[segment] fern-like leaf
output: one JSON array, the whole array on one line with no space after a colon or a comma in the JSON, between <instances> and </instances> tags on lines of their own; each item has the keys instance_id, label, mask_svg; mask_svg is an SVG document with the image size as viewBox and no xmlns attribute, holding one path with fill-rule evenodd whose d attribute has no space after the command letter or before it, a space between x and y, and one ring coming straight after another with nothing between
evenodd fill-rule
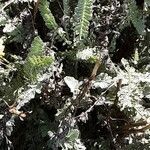
<instances>
[{"instance_id":1,"label":"fern-like leaf","mask_svg":"<svg viewBox=\"0 0 150 150\"><path fill-rule=\"evenodd\" d=\"M47 27L50 29L57 29L58 27L58 26L52 13L50 9L49 8L49 2L46 0L40 0L39 6L39 10L41 14L41 15L43 18Z\"/></svg>"},{"instance_id":2,"label":"fern-like leaf","mask_svg":"<svg viewBox=\"0 0 150 150\"><path fill-rule=\"evenodd\" d=\"M38 35L37 38L36 36L32 42L31 46L30 51L28 54L28 57L30 57L34 55L39 56L37 55L42 55L43 50L44 46L44 44L42 40Z\"/></svg>"},{"instance_id":3,"label":"fern-like leaf","mask_svg":"<svg viewBox=\"0 0 150 150\"><path fill-rule=\"evenodd\" d=\"M76 40L79 41L87 37L88 33L89 24L89 20L90 20L92 16L92 12L93 0L79 0L78 3L77 7L75 9L74 19L75 21L74 25L75 27L75 32L77 36Z\"/></svg>"},{"instance_id":4,"label":"fern-like leaf","mask_svg":"<svg viewBox=\"0 0 150 150\"><path fill-rule=\"evenodd\" d=\"M63 8L64 14L65 16L69 16L70 12L69 0L63 0Z\"/></svg>"},{"instance_id":5,"label":"fern-like leaf","mask_svg":"<svg viewBox=\"0 0 150 150\"><path fill-rule=\"evenodd\" d=\"M136 4L135 0L128 0L129 15L129 19L133 24L139 34L143 35L144 34L145 24L144 25L145 22L143 18L142 13L138 8Z\"/></svg>"},{"instance_id":6,"label":"fern-like leaf","mask_svg":"<svg viewBox=\"0 0 150 150\"><path fill-rule=\"evenodd\" d=\"M51 64L53 60L51 56L45 56L43 53L44 48L44 44L40 37L38 36L36 37L35 37L31 45L30 51L26 59L25 65L24 66L24 70L25 76L29 79L33 81L36 80L37 76L40 72Z\"/></svg>"}]
</instances>

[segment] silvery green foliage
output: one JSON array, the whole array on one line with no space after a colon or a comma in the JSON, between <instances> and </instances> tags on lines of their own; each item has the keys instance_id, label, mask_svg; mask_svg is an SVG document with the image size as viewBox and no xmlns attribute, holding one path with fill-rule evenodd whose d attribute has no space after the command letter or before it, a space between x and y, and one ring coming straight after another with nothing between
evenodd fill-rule
<instances>
[{"instance_id":1,"label":"silvery green foliage","mask_svg":"<svg viewBox=\"0 0 150 150\"><path fill-rule=\"evenodd\" d=\"M73 94L77 89L78 91L79 85L79 81L74 78L75 77L66 76L64 79L65 82L70 89L70 90Z\"/></svg>"},{"instance_id":2,"label":"silvery green foliage","mask_svg":"<svg viewBox=\"0 0 150 150\"><path fill-rule=\"evenodd\" d=\"M76 36L77 36L75 40L78 41L78 42L87 37L88 33L89 24L90 24L89 22L92 16L92 12L93 2L92 0L79 0L76 9L75 7L74 20L74 24L75 30L74 28L75 32Z\"/></svg>"},{"instance_id":3,"label":"silvery green foliage","mask_svg":"<svg viewBox=\"0 0 150 150\"><path fill-rule=\"evenodd\" d=\"M43 75L38 78L36 83L34 84L28 84L25 86L23 86L16 90L15 92L17 96L15 100L16 102L16 110L18 111L27 104L30 103L31 100L35 98L36 94L40 94L43 86L47 80L48 82L49 80L49 86L50 84L51 90L55 88L51 86L51 85L55 86L53 84L53 80L50 80L50 77L52 77L54 72L55 71L57 70L58 72L58 68L56 68L57 64L55 64L55 65L48 68L48 72L47 73L43 73ZM15 118L18 116L13 115L12 116L6 123L6 130L7 136L11 136L12 132L16 122L15 123ZM47 135L47 132L49 128L43 126L43 129L41 126L41 133L43 137ZM11 141L6 137L8 142L10 142L11 145ZM59 70L61 73L62 69L61 66ZM21 121L22 120L24 119L20 117Z\"/></svg>"},{"instance_id":4,"label":"silvery green foliage","mask_svg":"<svg viewBox=\"0 0 150 150\"><path fill-rule=\"evenodd\" d=\"M46 0L41 0L39 4L39 10L41 14L41 15L43 18L47 27L50 29L52 29L56 30L58 27L58 26L52 13L50 9L49 8L49 2Z\"/></svg>"},{"instance_id":5,"label":"silvery green foliage","mask_svg":"<svg viewBox=\"0 0 150 150\"><path fill-rule=\"evenodd\" d=\"M13 123L15 123L14 116L12 116L6 123L5 130L1 131L0 136L0 141L3 140L1 139L5 139L6 143L5 142L6 145L2 148L10 150L13 148L13 145L9 138L11 135L13 131L13 128L15 124ZM1 141L0 144L0 146L2 146L1 143Z\"/></svg>"},{"instance_id":6,"label":"silvery green foliage","mask_svg":"<svg viewBox=\"0 0 150 150\"><path fill-rule=\"evenodd\" d=\"M2 26L6 24L8 19L9 19L9 17L6 13L5 11L1 11L0 14L0 26Z\"/></svg>"},{"instance_id":7,"label":"silvery green foliage","mask_svg":"<svg viewBox=\"0 0 150 150\"><path fill-rule=\"evenodd\" d=\"M37 76L37 78L36 82L33 83L35 84L28 84L27 86L23 87L21 87L16 91L18 96L17 96L16 100L17 104L16 108L19 110L21 108L31 100L35 98L36 94L40 94L45 81L49 81L49 85L51 88L51 90L55 88L53 84L53 80L49 80L51 79L49 78L53 76L53 72L57 70L57 71L61 72L62 71L62 67L58 68L56 68L57 64L56 62L55 64L54 64L48 68L47 67L47 72L42 74L42 75Z\"/></svg>"},{"instance_id":8,"label":"silvery green foliage","mask_svg":"<svg viewBox=\"0 0 150 150\"><path fill-rule=\"evenodd\" d=\"M63 40L68 44L70 44L70 40L69 42L66 38L66 32L62 29L64 28L62 28L58 25L52 12L51 13L51 9L49 7L50 4L49 1L45 0L41 0L40 2L39 0L39 10L42 17L45 23L45 24L47 27L48 28L51 30L53 30L57 36L57 37L59 40Z\"/></svg>"},{"instance_id":9,"label":"silvery green foliage","mask_svg":"<svg viewBox=\"0 0 150 150\"><path fill-rule=\"evenodd\" d=\"M116 40L119 35L120 35L120 31L126 26L129 24L126 20L127 15L126 11L127 7L125 6L125 2L122 6L120 2L121 1L105 1L107 2L97 0L96 1L98 4L93 7L95 7L94 10L96 10L96 13L94 13L92 20L94 27L96 33L100 34L98 40L97 38L99 44L97 45L99 46L101 50L108 49L112 52L114 51L116 44ZM112 41L111 39L111 45L109 45L109 48L107 48L108 46L108 34L109 34L112 33L114 34ZM116 23L115 19L120 20ZM109 27L112 26L113 26L113 30Z\"/></svg>"},{"instance_id":10,"label":"silvery green foliage","mask_svg":"<svg viewBox=\"0 0 150 150\"><path fill-rule=\"evenodd\" d=\"M70 11L69 0L63 0L63 3L64 15L66 17L70 15Z\"/></svg>"},{"instance_id":11,"label":"silvery green foliage","mask_svg":"<svg viewBox=\"0 0 150 150\"><path fill-rule=\"evenodd\" d=\"M12 115L11 119L6 122L6 132L7 136L11 136L12 130L13 132L13 126L15 125L14 122L15 124L14 117Z\"/></svg>"},{"instance_id":12,"label":"silvery green foliage","mask_svg":"<svg viewBox=\"0 0 150 150\"><path fill-rule=\"evenodd\" d=\"M145 95L144 94L145 88L148 88L149 90L150 80L150 75L147 71L147 73L141 73L136 70L132 67L130 66L126 60L122 59L122 62L126 70L125 71L121 70L120 71L117 78L123 79L122 80L122 86L119 92L118 91L118 96L119 98L118 103L121 109L122 110L126 110L128 115L128 113L133 115L133 117L136 121L141 119L144 118L148 119L149 110L144 108L142 105L142 99Z\"/></svg>"},{"instance_id":13,"label":"silvery green foliage","mask_svg":"<svg viewBox=\"0 0 150 150\"><path fill-rule=\"evenodd\" d=\"M104 105L102 104L106 103L110 105L113 104L114 100L116 95L115 96L116 90L116 83L118 79L114 78L113 77L108 75L107 73L101 73L96 77L95 81L92 81L92 87L90 88L98 90L97 91L97 95L95 95L99 98L98 99L96 103L96 105ZM104 94L107 92L107 95Z\"/></svg>"},{"instance_id":14,"label":"silvery green foliage","mask_svg":"<svg viewBox=\"0 0 150 150\"><path fill-rule=\"evenodd\" d=\"M76 97L79 92L79 87L83 81L79 81L73 77L69 76L64 77L63 80L57 82L54 78L62 79L57 75L62 72L62 68L58 72L58 66L54 64L52 66L46 69L46 71L39 74L39 71L36 71L37 79L33 84L26 82L25 85L15 91L14 94L17 94L16 103L17 104L16 109L19 110L35 98L36 94L40 94L42 87L48 87L48 93L52 93L52 97L48 96L47 102L42 100L42 102L57 109L56 119L55 121L59 123L54 124L56 130L53 130L50 122L46 123L50 126L42 126L40 130L43 138L48 134L49 138L49 147L57 150L60 147L65 150L73 149L74 150L83 150L87 148L82 143L80 137L80 132L77 127L77 123L73 115L76 106L72 106L68 111L67 108ZM149 109L144 109L142 101L142 97L150 98L150 89L149 85L150 80L149 73L141 72L138 71L132 67L123 59L124 70L116 69L116 76L108 74L102 70L100 70L101 72L92 83L82 100L85 103L81 107L88 110L79 117L79 120L85 122L89 119L87 115L91 112L95 105L104 105L106 104L110 106L114 103L116 96L118 96L118 105L123 112L124 112L135 121L142 119L147 121L149 124ZM96 39L99 43L93 43L99 45L102 55L104 50L106 50L108 55L108 47L110 40L108 37L111 33L115 34L114 39L118 37L120 29L124 26L125 22L126 13L125 7L120 6L120 1L105 1L100 1L102 4L96 6L99 10L99 15L93 17L94 27L90 26L90 30L96 30L94 31L100 35ZM76 19L76 22L73 22L75 29L71 36L74 35L74 41L79 41L86 38L89 34L88 30L89 24L89 20L91 19L93 2L92 0L79 0L75 12L74 18L70 18L67 20ZM8 37L16 37L10 40L22 43L24 31L22 27L22 18L28 14L20 12L20 17L14 17L11 21L5 12L2 12L0 20L0 25L4 26L3 31ZM59 34L62 39L65 34L65 31L56 24L55 19L56 16L52 14L49 5L50 0L41 0L41 4L39 9L47 27L53 30L57 29ZM79 49L77 44L78 51L76 55L78 59L85 60L92 59L96 59L99 57L91 43L86 43L89 47L85 48L85 46L82 42ZM34 65L38 65L40 61L43 69L43 61L41 61L40 57L45 51L43 42L39 39L35 48L36 52L40 55L37 59L29 57L31 61ZM137 8L133 7L129 10L133 9L136 16L130 15L130 19L133 23L140 35L143 30L143 24L141 24L142 18L137 18ZM63 96L60 94L65 94L60 90L64 86L68 86L70 90L74 95L72 96ZM69 15L69 0L63 0L64 8L64 15ZM11 135L13 124L13 122L6 122L8 135ZM34 0L17 0L8 2L12 3L24 3L37 2ZM0 68L0 79L5 73L9 80L10 80L8 71ZM99 149L106 149L106 144L103 139L100 143L96 144L99 145ZM94 105L90 104L87 109L87 104L91 97L95 98ZM120 78L123 81L119 91L117 91L117 83ZM138 141L144 145L150 141L145 138ZM133 138L129 136L129 144L136 143ZM95 95L90 93L90 89L98 89ZM39 122L46 122L43 118L48 114L43 114ZM1 82L0 85L5 86L5 82ZM146 5L149 5L148 0L145 0ZM37 50L44 49L42 53ZM73 50L76 45L71 45ZM27 66L29 70L34 68ZM42 91L43 96L47 94ZM150 135L146 130L145 134ZM118 10L123 9L123 13ZM116 45L112 41L114 48ZM27 53L31 56L32 52ZM54 42L55 40L55 33L54 35ZM16 71L16 67L15 69L12 71ZM35 73L31 73L32 76ZM63 107L60 103L63 103ZM115 20L119 19L119 21ZM67 110L67 114L65 110Z\"/></svg>"},{"instance_id":15,"label":"silvery green foliage","mask_svg":"<svg viewBox=\"0 0 150 150\"><path fill-rule=\"evenodd\" d=\"M26 10L21 11L19 15L14 17L15 18L10 18L8 14L7 15L5 10L1 11L0 16L1 16L0 19L0 26L2 26L3 32L8 38L7 40L9 40L11 42L15 42L24 44L25 40L27 41L26 37L27 38L31 37L31 36L28 32L29 29L27 28L30 28L28 23L28 27L24 27L22 24L24 16L25 17L26 15L26 17L30 15L29 11L25 9ZM28 37L26 36L29 35Z\"/></svg>"},{"instance_id":16,"label":"silvery green foliage","mask_svg":"<svg viewBox=\"0 0 150 150\"><path fill-rule=\"evenodd\" d=\"M126 59L122 59L122 63L125 69L116 68L117 74L117 76L113 77L105 73L101 73L97 76L96 80L92 82L92 88L96 88L98 92L98 95L94 95L98 98L99 96L99 98L95 104L96 105L101 105L105 104L112 105L114 102L117 93L118 101L117 105L119 106L120 110L124 112L127 116L132 118L133 119L131 120L136 122L141 120L145 120L147 122L147 126L150 122L149 115L150 108L145 109L145 107L143 107L143 98L146 97L149 99L150 83L150 73L146 72L140 72L134 68L130 66ZM124 147L126 147L126 149L132 149L136 147L137 145L137 148L144 146L146 143L147 147L150 145L148 143L150 142L149 139L150 131L146 130L144 134L143 136L143 134L129 135L126 140L128 139L128 145ZM119 80L120 78L122 81L120 89L116 94L117 83ZM105 91L109 91L108 92L106 96L105 96L103 101L102 95L104 97ZM100 145L103 143L102 141ZM123 149L125 148L120 148Z\"/></svg>"},{"instance_id":17,"label":"silvery green foliage","mask_svg":"<svg viewBox=\"0 0 150 150\"><path fill-rule=\"evenodd\" d=\"M129 15L129 19L133 24L136 29L140 35L144 35L145 33L145 21L143 15L142 17L142 12L140 11L136 5L136 2L133 0L129 0L128 3Z\"/></svg>"},{"instance_id":18,"label":"silvery green foliage","mask_svg":"<svg viewBox=\"0 0 150 150\"><path fill-rule=\"evenodd\" d=\"M76 150L85 150L86 148L82 143L80 139L79 138L79 134L80 134L78 129L72 129L70 130L69 130L68 134L66 136L66 140L63 147L62 148L63 150L67 150L71 149Z\"/></svg>"},{"instance_id":19,"label":"silvery green foliage","mask_svg":"<svg viewBox=\"0 0 150 150\"><path fill-rule=\"evenodd\" d=\"M94 80L92 86L94 88L96 88L107 89L113 82L113 78L106 73L100 73L96 78L95 82Z\"/></svg>"},{"instance_id":20,"label":"silvery green foliage","mask_svg":"<svg viewBox=\"0 0 150 150\"><path fill-rule=\"evenodd\" d=\"M58 147L60 147L64 150L85 150L86 148L83 144L80 139L80 132L76 127L75 129L76 124L76 121L72 118L66 117L65 120L59 120L59 124L57 129L51 128L50 132L49 130L48 132L49 138L50 138L48 142L48 147L54 149L58 150Z\"/></svg>"},{"instance_id":21,"label":"silvery green foliage","mask_svg":"<svg viewBox=\"0 0 150 150\"><path fill-rule=\"evenodd\" d=\"M9 33L15 30L15 29L18 24L19 22L20 24L20 20L18 18L14 18L14 19L7 20L7 25L6 23L4 28L3 29L4 34L5 33Z\"/></svg>"},{"instance_id":22,"label":"silvery green foliage","mask_svg":"<svg viewBox=\"0 0 150 150\"><path fill-rule=\"evenodd\" d=\"M39 89L38 87L37 89L38 85L29 85L31 86L27 87L27 89L23 91L22 87L20 90L21 90L20 93L18 89L18 93L17 104L18 102L16 109L18 110L23 107L26 103L30 102L30 100L34 98L36 93L38 90L41 91L41 85ZM40 93L39 91L38 93Z\"/></svg>"},{"instance_id":23,"label":"silvery green foliage","mask_svg":"<svg viewBox=\"0 0 150 150\"><path fill-rule=\"evenodd\" d=\"M25 34L26 34L21 24L19 24L16 26L10 26L13 24L9 24L4 26L6 27L3 29L3 32L7 33L8 37L9 35L8 39L10 39L10 42L14 42L23 43L25 39Z\"/></svg>"}]
</instances>

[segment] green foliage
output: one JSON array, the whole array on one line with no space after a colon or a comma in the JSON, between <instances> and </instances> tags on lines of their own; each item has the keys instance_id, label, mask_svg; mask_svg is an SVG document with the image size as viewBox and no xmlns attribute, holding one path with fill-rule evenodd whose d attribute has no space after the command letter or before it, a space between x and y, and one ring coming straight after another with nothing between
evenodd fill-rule
<instances>
[{"instance_id":1,"label":"green foliage","mask_svg":"<svg viewBox=\"0 0 150 150\"><path fill-rule=\"evenodd\" d=\"M30 57L34 55L36 56L40 55L38 56L42 55L44 47L44 44L42 40L38 35L37 38L36 36L32 42L30 51L28 55Z\"/></svg>"},{"instance_id":2,"label":"green foliage","mask_svg":"<svg viewBox=\"0 0 150 150\"><path fill-rule=\"evenodd\" d=\"M70 16L70 11L69 0L63 0L63 7L64 15L66 16Z\"/></svg>"},{"instance_id":3,"label":"green foliage","mask_svg":"<svg viewBox=\"0 0 150 150\"><path fill-rule=\"evenodd\" d=\"M49 8L49 2L46 0L40 0L39 6L39 10L41 14L41 15L43 18L47 27L50 29L52 29L56 30L58 27L58 26L52 13L50 9Z\"/></svg>"},{"instance_id":4,"label":"green foliage","mask_svg":"<svg viewBox=\"0 0 150 150\"><path fill-rule=\"evenodd\" d=\"M7 23L7 19L9 19L9 17L6 13L5 10L4 12L0 12L0 26L2 26L6 24Z\"/></svg>"},{"instance_id":5,"label":"green foliage","mask_svg":"<svg viewBox=\"0 0 150 150\"><path fill-rule=\"evenodd\" d=\"M25 32L22 26L23 25L19 25L11 32L7 33L9 37L8 40L9 38L10 42L14 42L15 41L16 42L23 43L25 36L26 33Z\"/></svg>"},{"instance_id":6,"label":"green foliage","mask_svg":"<svg viewBox=\"0 0 150 150\"><path fill-rule=\"evenodd\" d=\"M135 0L130 0L128 1L129 15L129 19L133 24L136 29L140 35L144 35L145 33L144 34L145 26L145 22L144 18L142 14L142 10L141 12L136 5L136 4Z\"/></svg>"},{"instance_id":7,"label":"green foliage","mask_svg":"<svg viewBox=\"0 0 150 150\"><path fill-rule=\"evenodd\" d=\"M37 78L37 74L41 72L40 71L45 69L46 67L50 66L50 65L53 61L52 57L50 56L45 56L44 53L44 44L40 37L38 36L36 37L35 37L31 45L30 51L26 59L26 61L24 67L24 72L26 77L32 80L35 80Z\"/></svg>"},{"instance_id":8,"label":"green foliage","mask_svg":"<svg viewBox=\"0 0 150 150\"><path fill-rule=\"evenodd\" d=\"M56 150L60 149L65 150L81 150L90 149L94 150L101 149L107 150L116 149L144 149L148 150L150 121L149 117L150 99L150 73L149 58L149 36L143 34L145 29L149 33L149 24L148 13L149 1L145 0L145 7L143 12L139 8L134 0L119 1L113 0L109 1L77 0L62 0L64 1L40 0L38 7L39 11L48 29L48 33L44 28L40 31L41 24L38 20L39 15L35 16L38 19L33 20L31 12L36 15L37 2L33 0L16 0L4 3L0 1L0 7L4 9L0 13L0 34L2 35L0 49L0 97L0 139L6 139L0 142L0 147L7 146L2 149L10 149L10 145L5 143L12 143L15 149L23 150L24 149L30 150L37 149ZM128 49L132 43L135 50L134 61L130 52L126 51L125 55L118 46ZM115 55L117 51L121 60L119 65L112 62L110 54ZM136 34L135 41L131 42L129 38ZM128 27L134 32L123 34L123 31L128 31ZM63 18L58 18L57 10L64 9L59 12ZM52 3L56 6L54 8L50 7ZM29 48L24 46L26 44L32 46ZM100 60L100 67L96 63ZM36 30L37 36L33 38ZM142 65L143 58L146 63ZM14 6L18 8L13 11ZM139 34L135 32L134 26ZM143 128L142 133L138 132ZM60 19L60 23L55 22ZM55 62L53 55L55 52ZM124 57L130 60L122 59ZM18 119L16 117L20 118L22 122Z\"/></svg>"},{"instance_id":9,"label":"green foliage","mask_svg":"<svg viewBox=\"0 0 150 150\"><path fill-rule=\"evenodd\" d=\"M150 79L149 78L150 74L147 73L147 74L139 72L129 65L127 61L126 60L122 60L122 62L126 70L127 71L121 71L120 69L120 75L117 75L123 78L122 79L122 87L118 93L119 101L118 99L118 104L122 110L124 110L128 115L132 115L133 119L137 121L137 120L141 120L144 117L148 119L147 109L145 111L142 105L142 97L147 97L145 96L149 94L144 93L145 90L143 91L144 88L150 88L150 87L143 83L150 83ZM136 110L140 110L141 111L136 111Z\"/></svg>"},{"instance_id":10,"label":"green foliage","mask_svg":"<svg viewBox=\"0 0 150 150\"><path fill-rule=\"evenodd\" d=\"M85 150L86 148L85 147L81 142L79 138L79 130L77 129L70 129L70 130L66 136L66 140L64 144L60 147L62 147L62 150L70 150L68 149L77 150L81 150L79 149Z\"/></svg>"},{"instance_id":11,"label":"green foliage","mask_svg":"<svg viewBox=\"0 0 150 150\"><path fill-rule=\"evenodd\" d=\"M91 0L79 0L78 3L77 7L75 8L74 21L74 28L75 26L74 30L76 34L77 37L76 38L77 41L81 41L82 39L86 38L88 34L89 22L92 16L92 11L93 1Z\"/></svg>"},{"instance_id":12,"label":"green foliage","mask_svg":"<svg viewBox=\"0 0 150 150\"><path fill-rule=\"evenodd\" d=\"M79 137L79 131L77 129L73 129L71 130L70 130L66 137L68 139L73 142L74 141Z\"/></svg>"}]
</instances>

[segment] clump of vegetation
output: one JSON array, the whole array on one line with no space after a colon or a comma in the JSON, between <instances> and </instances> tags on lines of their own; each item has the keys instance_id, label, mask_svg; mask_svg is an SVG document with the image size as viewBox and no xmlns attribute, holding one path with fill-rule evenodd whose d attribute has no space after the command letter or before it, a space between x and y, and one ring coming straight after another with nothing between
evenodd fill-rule
<instances>
[{"instance_id":1,"label":"clump of vegetation","mask_svg":"<svg viewBox=\"0 0 150 150\"><path fill-rule=\"evenodd\" d=\"M150 146L149 142L150 131L149 106L150 100L150 68L149 64L150 48L149 38L150 4L148 0L143 1L133 0L106 0L104 1L94 0L20 0L10 1L2 0L0 3L0 103L0 146L2 150L10 149L21 150L89 150L118 150L133 149L148 150Z\"/></svg>"}]
</instances>

